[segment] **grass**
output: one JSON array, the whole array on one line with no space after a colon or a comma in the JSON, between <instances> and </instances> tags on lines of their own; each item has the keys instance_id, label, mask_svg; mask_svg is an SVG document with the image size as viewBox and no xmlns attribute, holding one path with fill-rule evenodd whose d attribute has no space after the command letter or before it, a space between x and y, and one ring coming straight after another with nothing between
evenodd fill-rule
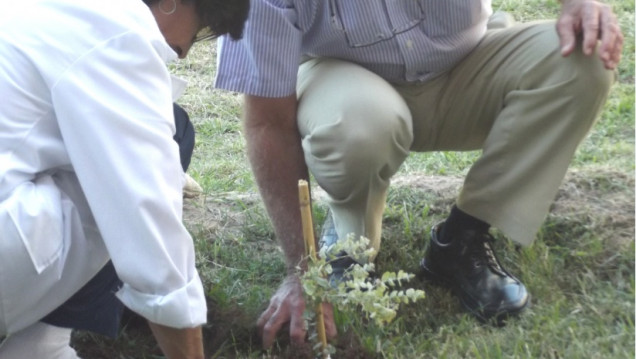
<instances>
[{"instance_id":1,"label":"grass","mask_svg":"<svg viewBox=\"0 0 636 359\"><path fill-rule=\"evenodd\" d=\"M415 281L411 284L428 292L425 300L403 308L394 322L385 328L377 327L360 317L336 313L339 336L334 343L338 350L336 358L634 358L634 3L626 0L611 0L626 37L623 59L618 72L619 81L614 87L597 124L578 150L551 211L532 246L521 249L496 232L496 245L501 261L526 284L532 296L532 306L519 318L500 328L480 324L462 311L456 300L446 291ZM209 303L209 322L205 328L206 352L210 358L296 358L311 357L309 348L290 346L284 334L268 353L261 350L255 328L256 319L277 287L284 273L282 257L257 192L245 154L240 122L241 98L238 94L212 90L216 52L211 44L198 44L187 59L170 66L174 73L189 80L190 85L180 102L189 112L198 133L194 156L189 172L204 188L205 196L186 203L186 223L196 241L198 267L204 283ZM445 216L454 201L462 177L480 153L439 152L411 155L398 174L387 203L382 250L375 261L380 271L406 270L414 273L429 238L430 227ZM161 358L160 354L143 321L130 316L116 341L85 333L74 335L74 345L85 358ZM532 0L500 0L494 2L494 8L510 12L520 21L556 17L559 2ZM321 224L327 207L318 199L315 204L315 223Z\"/></svg>"}]
</instances>

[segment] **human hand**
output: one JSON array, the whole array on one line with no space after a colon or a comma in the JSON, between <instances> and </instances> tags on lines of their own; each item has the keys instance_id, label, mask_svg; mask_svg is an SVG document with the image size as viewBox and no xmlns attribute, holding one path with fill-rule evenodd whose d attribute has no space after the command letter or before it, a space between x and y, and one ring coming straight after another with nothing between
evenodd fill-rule
<instances>
[{"instance_id":1,"label":"human hand","mask_svg":"<svg viewBox=\"0 0 636 359\"><path fill-rule=\"evenodd\" d=\"M263 348L267 349L271 347L279 331L284 324L290 323L290 330L289 334L292 342L299 344L304 342L306 335L306 329L304 325L303 313L305 309L305 304L302 287L299 277L295 275L289 275L285 279L271 299L268 308L262 313L257 322L262 338ZM333 311L331 305L323 303L323 314L326 334L328 338L333 338L337 333L333 318Z\"/></svg>"},{"instance_id":2,"label":"human hand","mask_svg":"<svg viewBox=\"0 0 636 359\"><path fill-rule=\"evenodd\" d=\"M617 19L610 6L595 0L562 0L562 11L557 23L557 29L560 39L561 52L563 56L567 56L573 52L576 46L577 36L582 35L582 48L585 55L592 55L599 39L601 43L598 49L599 57L603 62L606 69L614 69L620 60L623 42L623 36L618 24Z\"/></svg>"}]
</instances>

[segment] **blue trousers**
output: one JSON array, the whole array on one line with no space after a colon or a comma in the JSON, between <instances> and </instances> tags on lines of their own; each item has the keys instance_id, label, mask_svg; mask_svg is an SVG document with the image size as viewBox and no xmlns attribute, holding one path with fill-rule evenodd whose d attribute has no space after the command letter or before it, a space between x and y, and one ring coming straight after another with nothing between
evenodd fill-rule
<instances>
[{"instance_id":1,"label":"blue trousers","mask_svg":"<svg viewBox=\"0 0 636 359\"><path fill-rule=\"evenodd\" d=\"M88 283L63 304L45 317L41 321L45 323L61 327L85 330L112 337L117 335L124 307L115 295L123 283L118 277L113 264L109 261ZM173 138L179 145L181 163L184 171L186 171L190 163L195 141L195 133L186 111L178 105L174 104L174 114L176 129L176 133Z\"/></svg>"}]
</instances>

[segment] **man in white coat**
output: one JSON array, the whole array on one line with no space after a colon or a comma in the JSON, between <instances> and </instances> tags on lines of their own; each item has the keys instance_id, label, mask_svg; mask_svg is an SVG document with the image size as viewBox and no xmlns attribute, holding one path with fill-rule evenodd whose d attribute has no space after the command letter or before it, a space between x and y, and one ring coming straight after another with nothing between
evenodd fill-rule
<instances>
[{"instance_id":1,"label":"man in white coat","mask_svg":"<svg viewBox=\"0 0 636 359\"><path fill-rule=\"evenodd\" d=\"M0 17L0 92L3 98L0 107L0 337L6 337L0 347L0 358L77 358L69 343L72 328L90 329L107 333L116 328L117 300L148 320L161 349L168 358L203 358L200 324L206 323L206 305L202 283L197 273L192 239L182 222L182 192L184 177L176 136L172 92L166 62L185 56L193 42L203 36L227 34L239 38L247 15L248 1L168 0L118 0L107 1L29 0L4 4Z\"/></svg>"}]
</instances>

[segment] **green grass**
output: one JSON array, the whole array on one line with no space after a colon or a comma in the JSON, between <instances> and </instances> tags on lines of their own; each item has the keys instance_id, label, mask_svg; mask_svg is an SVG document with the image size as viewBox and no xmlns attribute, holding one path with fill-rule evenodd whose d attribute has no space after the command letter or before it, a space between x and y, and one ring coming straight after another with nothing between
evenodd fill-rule
<instances>
[{"instance_id":1,"label":"green grass","mask_svg":"<svg viewBox=\"0 0 636 359\"><path fill-rule=\"evenodd\" d=\"M378 327L357 316L335 313L340 335L334 343L338 350L334 358L634 358L634 348L634 3L626 0L609 1L617 12L625 37L624 56L618 72L618 80L597 123L578 151L552 210L531 247L519 248L496 232L496 247L501 261L526 284L532 296L532 305L521 317L500 328L480 324L462 311L457 301L448 292L416 280L411 285L426 291L427 299L403 308L394 322L385 328ZM206 350L211 358L296 358L311 357L309 348L290 346L285 334L270 352L261 351L254 323L285 274L282 255L260 200L246 159L240 121L241 96L212 89L215 70L215 48L210 44L198 44L187 59L170 66L174 73L189 80L190 84L180 103L189 111L198 133L194 156L189 172L204 187L205 195L186 204L186 223L196 241L197 261L209 301L209 322L205 328ZM478 156L478 152L441 152L411 155L397 175L401 180L390 191L386 209L382 249L376 261L379 271L405 270L415 272L428 240L430 227L447 215L463 176ZM84 333L75 334L74 344L85 358L161 358L160 354L143 322L133 318L128 320L119 338L115 341ZM555 17L558 11L558 1L522 0L498 0L493 8L511 12L518 21ZM323 202L315 201L315 223L321 224L327 210Z\"/></svg>"}]
</instances>

